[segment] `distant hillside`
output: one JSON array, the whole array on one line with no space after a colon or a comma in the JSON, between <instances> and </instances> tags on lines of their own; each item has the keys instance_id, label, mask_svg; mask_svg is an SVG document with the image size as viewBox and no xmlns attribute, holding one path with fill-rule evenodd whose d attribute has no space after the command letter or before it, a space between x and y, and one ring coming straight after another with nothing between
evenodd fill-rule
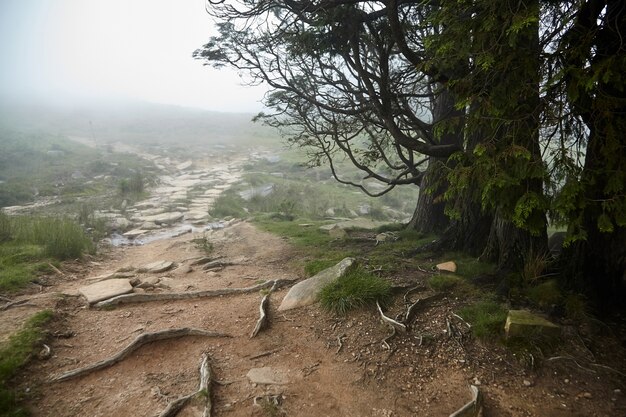
<instances>
[{"instance_id":1,"label":"distant hillside","mask_svg":"<svg viewBox=\"0 0 626 417\"><path fill-rule=\"evenodd\" d=\"M57 135L80 136L106 142L119 140L137 143L242 143L277 143L278 133L274 130L251 121L253 114L235 113L221 113L175 106L136 102L111 102L103 104L76 105L61 107L57 106L6 104L0 104L0 124L13 129L44 132Z\"/></svg>"}]
</instances>

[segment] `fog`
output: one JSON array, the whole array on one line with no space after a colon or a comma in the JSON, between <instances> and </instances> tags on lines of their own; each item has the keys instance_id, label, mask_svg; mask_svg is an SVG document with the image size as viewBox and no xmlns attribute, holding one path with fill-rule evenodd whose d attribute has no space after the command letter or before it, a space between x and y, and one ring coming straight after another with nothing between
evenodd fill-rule
<instances>
[{"instance_id":1,"label":"fog","mask_svg":"<svg viewBox=\"0 0 626 417\"><path fill-rule=\"evenodd\" d=\"M73 107L96 103L141 102L158 103L225 112L256 112L262 109L261 100L265 90L261 87L244 87L239 75L229 70L214 70L191 58L192 52L204 44L214 32L213 25L204 8L204 0L3 0L0 4L0 53L3 63L0 67L0 99L3 104L45 103Z\"/></svg>"}]
</instances>

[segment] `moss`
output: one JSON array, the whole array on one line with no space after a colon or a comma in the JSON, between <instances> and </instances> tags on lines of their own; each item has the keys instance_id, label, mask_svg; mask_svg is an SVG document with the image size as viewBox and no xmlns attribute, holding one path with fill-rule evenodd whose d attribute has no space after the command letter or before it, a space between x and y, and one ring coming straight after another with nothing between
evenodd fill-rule
<instances>
[{"instance_id":1,"label":"moss","mask_svg":"<svg viewBox=\"0 0 626 417\"><path fill-rule=\"evenodd\" d=\"M491 300L483 300L471 305L467 306L461 309L459 313L465 320L472 325L472 332L475 337L484 340L491 340L496 339L502 336L506 319L507 313L506 309L498 302Z\"/></svg>"}]
</instances>

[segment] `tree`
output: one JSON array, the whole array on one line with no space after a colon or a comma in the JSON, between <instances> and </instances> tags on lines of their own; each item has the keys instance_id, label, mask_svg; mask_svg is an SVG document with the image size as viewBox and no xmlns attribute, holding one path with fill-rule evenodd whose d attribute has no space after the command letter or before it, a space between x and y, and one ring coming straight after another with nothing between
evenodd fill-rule
<instances>
[{"instance_id":1,"label":"tree","mask_svg":"<svg viewBox=\"0 0 626 417\"><path fill-rule=\"evenodd\" d=\"M241 0L207 7L217 20L221 32L193 55L215 66L229 65L249 75L252 83L263 82L271 87L265 103L272 112L258 116L268 124L281 128L291 142L308 150L312 164L328 163L337 180L359 187L369 194L379 195L398 185L421 185L420 199L411 226L424 231L444 231L440 245L465 250L498 262L501 271L520 268L524 263L546 251L547 212L553 223L567 224L569 249L563 253L570 268L564 274L575 288L591 288L599 297L623 289L626 242L626 150L619 136L624 129L625 101L624 7L621 1L481 0L430 1L406 0ZM339 157L346 157L366 176L388 185L382 193L371 193L363 183L343 179L333 162ZM594 279L594 271L601 271L606 278Z\"/></svg>"}]
</instances>

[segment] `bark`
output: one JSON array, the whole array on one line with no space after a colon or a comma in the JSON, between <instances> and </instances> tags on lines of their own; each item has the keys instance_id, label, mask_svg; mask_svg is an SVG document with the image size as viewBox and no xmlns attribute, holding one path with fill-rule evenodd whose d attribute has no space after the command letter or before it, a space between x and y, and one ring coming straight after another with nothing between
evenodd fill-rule
<instances>
[{"instance_id":1,"label":"bark","mask_svg":"<svg viewBox=\"0 0 626 417\"><path fill-rule=\"evenodd\" d=\"M447 188L446 181L446 170L447 158L437 158L431 157L426 171L420 185L420 191L417 204L412 218L407 227L423 234L441 233L449 226L450 221L445 212L445 203L443 196ZM443 131L438 137L440 145L456 145L461 148L463 141L463 128L464 110L456 110L454 96L447 88L441 88L440 92L435 96L433 106L433 124L435 130L439 128ZM441 126L441 124L448 124L448 126Z\"/></svg>"},{"instance_id":2,"label":"bark","mask_svg":"<svg viewBox=\"0 0 626 417\"><path fill-rule=\"evenodd\" d=\"M626 95L623 79L611 77L606 81L594 83L594 90L586 90L584 80L578 79L579 73L573 71L565 77L570 90L579 92L569 97L575 111L589 127L589 135L584 166L580 181L582 188L582 203L577 214L581 222L580 226L586 234L586 239L574 242L562 252L563 275L576 290L584 292L598 307L600 313L608 313L614 308L623 309L623 298L626 294L626 228L616 222L619 211L625 211L624 186L615 188L615 178L623 178L626 165L626 148L623 141L623 133L626 129ZM581 69L588 63L580 57L594 54L592 62L607 73L625 73L625 61L614 58L623 54L623 29L626 25L626 12L622 0L613 0L605 2L589 1L582 4L573 27L564 37L567 49L566 62L570 68ZM613 206L612 230L600 230L598 223L606 208ZM597 27L600 21L604 24L601 30Z\"/></svg>"}]
</instances>

